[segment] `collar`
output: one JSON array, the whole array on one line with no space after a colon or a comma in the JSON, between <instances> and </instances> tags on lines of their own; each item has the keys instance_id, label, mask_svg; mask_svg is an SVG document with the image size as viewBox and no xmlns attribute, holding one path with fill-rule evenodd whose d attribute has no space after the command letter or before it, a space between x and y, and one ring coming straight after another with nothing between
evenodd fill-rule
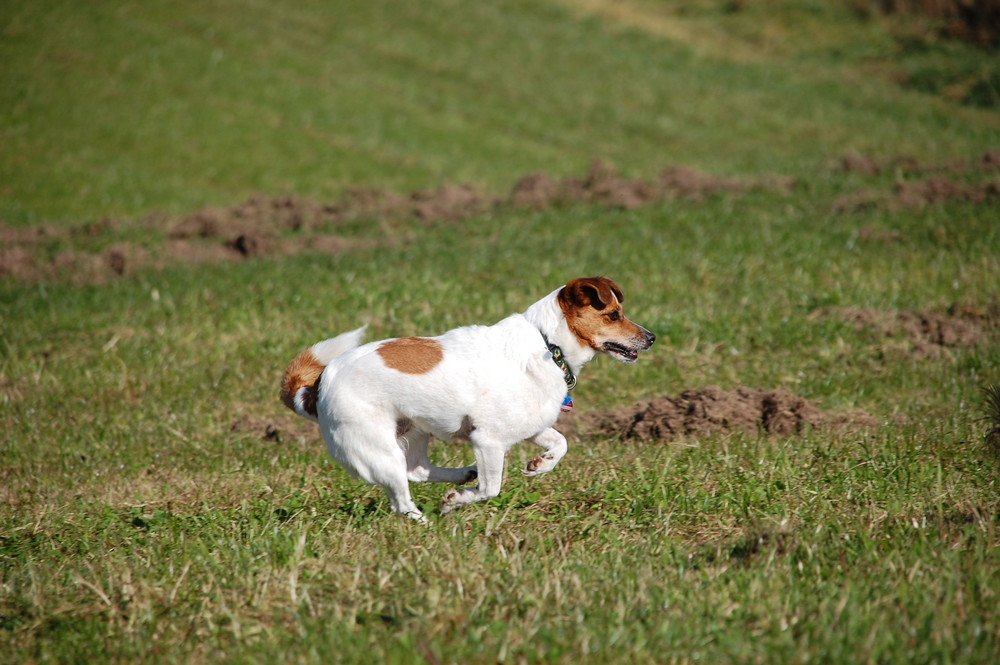
<instances>
[{"instance_id":1,"label":"collar","mask_svg":"<svg viewBox=\"0 0 1000 665\"><path fill-rule=\"evenodd\" d=\"M543 340L547 347L553 361L563 372L565 382L567 386L567 391L571 390L577 385L577 380L564 356L562 349L558 346L549 342L546 336L542 333Z\"/></svg>"}]
</instances>

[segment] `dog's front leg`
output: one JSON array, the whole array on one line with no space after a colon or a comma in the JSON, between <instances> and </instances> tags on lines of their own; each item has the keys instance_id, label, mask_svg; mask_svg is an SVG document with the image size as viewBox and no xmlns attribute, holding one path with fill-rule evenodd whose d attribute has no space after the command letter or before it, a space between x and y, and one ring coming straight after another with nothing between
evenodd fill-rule
<instances>
[{"instance_id":1,"label":"dog's front leg","mask_svg":"<svg viewBox=\"0 0 1000 665\"><path fill-rule=\"evenodd\" d=\"M503 476L506 447L493 441L485 442L474 433L471 437L475 457L479 483L477 487L471 488L453 489L446 493L443 498L441 512L445 514L462 505L494 497L500 493Z\"/></svg>"},{"instance_id":2,"label":"dog's front leg","mask_svg":"<svg viewBox=\"0 0 1000 665\"><path fill-rule=\"evenodd\" d=\"M547 428L532 438L533 442L546 450L543 454L530 460L523 471L524 475L533 476L549 472L555 467L567 451L567 442L564 436L553 428Z\"/></svg>"}]
</instances>

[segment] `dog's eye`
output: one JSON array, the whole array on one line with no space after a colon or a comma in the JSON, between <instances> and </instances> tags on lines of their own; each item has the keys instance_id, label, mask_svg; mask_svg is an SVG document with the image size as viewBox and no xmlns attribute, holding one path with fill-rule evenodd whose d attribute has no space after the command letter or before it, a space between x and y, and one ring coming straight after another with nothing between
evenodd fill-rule
<instances>
[{"instance_id":1,"label":"dog's eye","mask_svg":"<svg viewBox=\"0 0 1000 665\"><path fill-rule=\"evenodd\" d=\"M613 310L606 315L609 320L614 322L620 320L621 314L619 310Z\"/></svg>"}]
</instances>

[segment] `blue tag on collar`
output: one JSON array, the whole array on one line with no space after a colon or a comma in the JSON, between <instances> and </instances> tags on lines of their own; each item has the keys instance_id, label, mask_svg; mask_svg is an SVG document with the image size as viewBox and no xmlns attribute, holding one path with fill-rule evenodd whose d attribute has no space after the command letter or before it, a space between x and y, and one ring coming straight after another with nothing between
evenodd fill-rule
<instances>
[{"instance_id":1,"label":"blue tag on collar","mask_svg":"<svg viewBox=\"0 0 1000 665\"><path fill-rule=\"evenodd\" d=\"M564 398L561 407L561 412L569 412L573 410L573 401L568 393Z\"/></svg>"}]
</instances>

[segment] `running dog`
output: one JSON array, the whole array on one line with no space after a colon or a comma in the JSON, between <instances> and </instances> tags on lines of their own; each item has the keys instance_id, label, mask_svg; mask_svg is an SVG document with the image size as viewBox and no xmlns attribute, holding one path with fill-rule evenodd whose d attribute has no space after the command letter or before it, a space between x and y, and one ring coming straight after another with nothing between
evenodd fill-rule
<instances>
[{"instance_id":1,"label":"running dog","mask_svg":"<svg viewBox=\"0 0 1000 665\"><path fill-rule=\"evenodd\" d=\"M562 410L573 408L569 394L582 367L599 352L630 364L656 340L654 334L623 316L623 292L613 280L603 277L575 278L529 307L490 326L473 325L456 328L436 337L403 337L361 344L364 327L315 344L298 355L283 373L281 401L298 414L318 422L331 456L355 477L384 487L395 512L426 523L426 519L410 495L409 482L446 482L463 485L478 478L478 486L449 490L443 498L441 512L500 494L506 453L517 443L528 438L545 451L527 463L523 473L532 476L551 471L567 451L566 438L552 427ZM442 440L464 440L471 443L476 464L461 469L432 466L427 455L430 437Z\"/></svg>"}]
</instances>

